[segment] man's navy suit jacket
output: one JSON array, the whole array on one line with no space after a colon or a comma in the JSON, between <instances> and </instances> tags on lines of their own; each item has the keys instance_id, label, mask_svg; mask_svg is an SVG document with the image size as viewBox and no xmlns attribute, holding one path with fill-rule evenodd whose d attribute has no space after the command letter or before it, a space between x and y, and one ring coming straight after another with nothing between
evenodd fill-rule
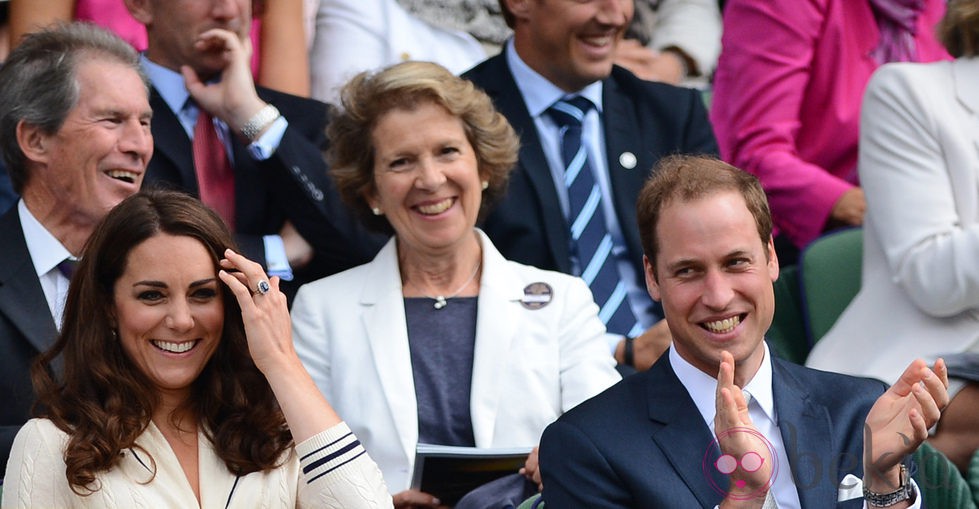
<instances>
[{"instance_id":1,"label":"man's navy suit jacket","mask_svg":"<svg viewBox=\"0 0 979 509\"><path fill-rule=\"evenodd\" d=\"M57 329L28 250L20 222L18 209L15 205L0 217L0 314L0 470L6 464L14 438L20 427L29 419L34 397L30 375L30 367L36 356L51 346L57 338Z\"/></svg>"},{"instance_id":2,"label":"man's navy suit jacket","mask_svg":"<svg viewBox=\"0 0 979 509\"><path fill-rule=\"evenodd\" d=\"M635 206L639 192L656 162L664 156L677 153L717 155L718 149L701 95L698 91L642 80L623 68L614 67L610 76L603 81L603 120L609 176L615 211L624 236L629 258L635 267L638 287L644 288L641 245L637 225ZM534 124L503 53L499 53L463 74L488 94L519 135L521 144L518 164L511 174L507 194L488 216L482 226L500 252L508 259L550 270L571 273L570 228L562 212L556 189ZM630 168L621 163L628 158L627 152L635 157L635 165Z\"/></svg>"},{"instance_id":3,"label":"man's navy suit jacket","mask_svg":"<svg viewBox=\"0 0 979 509\"><path fill-rule=\"evenodd\" d=\"M305 280L320 278L370 261L387 239L371 235L360 225L341 201L327 170L322 151L326 145L327 105L321 102L258 87L260 99L278 108L289 124L275 153L266 161L256 161L248 152L246 144L236 136L232 136L235 175L236 239L245 255L265 265L263 235L278 234L286 220L291 221L299 232L314 248L316 255L311 265L314 269ZM199 197L198 183L194 167L191 141L175 114L153 87L149 99L154 113L151 125L155 151L148 168L144 186L159 186L179 189Z\"/></svg>"},{"instance_id":4,"label":"man's navy suit jacket","mask_svg":"<svg viewBox=\"0 0 979 509\"><path fill-rule=\"evenodd\" d=\"M728 480L711 468L719 453L711 432L671 366L668 355L663 355L649 371L631 376L566 413L544 431L540 447L540 463L544 486L543 497L548 509L577 508L711 508L720 503ZM837 504L838 488L846 473L862 478L863 425L870 408L887 387L883 382L814 370L773 358L773 391L779 426L803 508L862 507L862 498Z\"/></svg>"}]
</instances>

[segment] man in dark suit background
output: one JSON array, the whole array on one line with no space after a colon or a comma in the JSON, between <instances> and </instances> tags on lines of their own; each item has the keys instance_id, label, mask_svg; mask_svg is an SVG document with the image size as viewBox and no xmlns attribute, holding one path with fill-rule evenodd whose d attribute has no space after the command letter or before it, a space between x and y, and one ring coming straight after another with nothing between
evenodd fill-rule
<instances>
[{"instance_id":1,"label":"man in dark suit background","mask_svg":"<svg viewBox=\"0 0 979 509\"><path fill-rule=\"evenodd\" d=\"M217 210L231 226L244 253L263 264L271 274L288 278L294 269L305 268L305 272L289 287L294 291L298 284L369 261L383 241L365 234L342 205L329 178L321 150L325 146L326 104L255 86L249 67L251 48L247 32L251 24L251 0L204 2L193 0L125 0L129 11L147 28L148 47L141 61L152 83L151 100L154 113L152 128L157 149L148 169L147 185L165 184L192 193ZM228 178L215 185L195 150L220 156L222 147L230 168ZM198 149L198 141L217 134L217 148Z\"/></svg>"},{"instance_id":2,"label":"man in dark suit background","mask_svg":"<svg viewBox=\"0 0 979 509\"><path fill-rule=\"evenodd\" d=\"M645 275L651 296L662 302L674 346L648 371L629 378L568 412L544 431L539 452L546 507L770 507L769 494L781 509L838 507L882 506L901 507L921 506L916 486L908 481L903 462L921 443L948 403L947 370L940 359L931 371L921 359L912 363L889 390L882 382L813 370L773 358L763 339L775 313L773 284L780 272L771 234L772 222L765 195L756 178L716 159L677 157L664 160L640 195L637 207L644 252Z\"/></svg>"},{"instance_id":3,"label":"man in dark suit background","mask_svg":"<svg viewBox=\"0 0 979 509\"><path fill-rule=\"evenodd\" d=\"M152 113L148 101L148 85L141 73L136 52L129 45L108 32L82 25L68 25L31 34L12 52L0 72L0 144L14 190L23 197L0 217L0 412L0 467L6 464L12 442L21 425L27 421L34 399L29 370L33 359L56 340L70 277L70 260L77 259L96 224L120 201L138 191L153 148L149 125Z\"/></svg>"},{"instance_id":4,"label":"man in dark suit background","mask_svg":"<svg viewBox=\"0 0 979 509\"><path fill-rule=\"evenodd\" d=\"M641 80L624 69L613 65L615 51L633 15L632 0L604 0L600 2L570 2L566 0L500 0L502 11L514 34L502 52L463 74L487 92L521 137L520 156L505 198L481 225L506 258L547 269L587 276L587 255L582 255L570 232L578 216L572 192L565 182L560 125L548 110L558 100L584 96L589 102L580 133L601 199L600 205L611 243L610 262L622 287L608 299L590 283L610 333L609 340L619 362L646 369L670 343L668 328L660 320L661 314L643 288L640 238L635 228L634 204L639 190L657 159L672 153L716 153L717 148L699 92ZM610 319L618 302L632 312L629 325L621 326ZM632 338L649 328L634 344Z\"/></svg>"}]
</instances>

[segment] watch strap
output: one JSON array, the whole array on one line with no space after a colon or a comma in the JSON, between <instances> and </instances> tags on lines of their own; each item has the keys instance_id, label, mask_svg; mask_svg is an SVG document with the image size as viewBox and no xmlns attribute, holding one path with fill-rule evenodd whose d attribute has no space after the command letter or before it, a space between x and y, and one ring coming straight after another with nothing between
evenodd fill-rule
<instances>
[{"instance_id":1,"label":"watch strap","mask_svg":"<svg viewBox=\"0 0 979 509\"><path fill-rule=\"evenodd\" d=\"M914 494L914 490L909 478L907 468L904 464L900 464L900 486L894 491L887 493L877 493L872 491L865 487L863 488L864 499L868 506L877 507L889 507L904 501L911 500Z\"/></svg>"}]
</instances>

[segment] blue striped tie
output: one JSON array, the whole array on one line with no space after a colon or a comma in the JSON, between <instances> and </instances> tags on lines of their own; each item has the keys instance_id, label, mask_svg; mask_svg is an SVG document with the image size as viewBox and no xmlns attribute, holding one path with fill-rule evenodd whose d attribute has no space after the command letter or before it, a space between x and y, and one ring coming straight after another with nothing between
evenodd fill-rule
<instances>
[{"instance_id":1,"label":"blue striped tie","mask_svg":"<svg viewBox=\"0 0 979 509\"><path fill-rule=\"evenodd\" d=\"M565 184L568 190L571 237L570 248L576 273L588 284L600 309L599 315L609 332L635 337L643 331L628 303L626 286L621 281L612 251L613 243L604 215L601 191L594 177L592 168L587 159L587 151L581 140L582 134L582 122L585 115L594 105L586 98L578 96L570 99L556 101L547 112L559 127L562 160L565 168Z\"/></svg>"}]
</instances>

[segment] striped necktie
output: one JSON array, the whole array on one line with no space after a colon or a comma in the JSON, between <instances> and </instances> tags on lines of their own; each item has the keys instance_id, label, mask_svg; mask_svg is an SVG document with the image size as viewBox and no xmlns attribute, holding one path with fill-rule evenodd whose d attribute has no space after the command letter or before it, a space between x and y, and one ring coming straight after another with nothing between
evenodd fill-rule
<instances>
[{"instance_id":1,"label":"striped necktie","mask_svg":"<svg viewBox=\"0 0 979 509\"><path fill-rule=\"evenodd\" d=\"M585 115L594 105L586 98L577 96L572 98L558 100L547 111L559 128L562 161L565 169L564 178L569 200L570 246L576 274L582 277L589 286L600 309L599 315L609 332L629 336L637 336L643 331L627 301L627 290L620 277L612 251L613 245L612 237L608 230L602 205L602 194L593 174L592 166L588 162L587 150L582 141L582 122Z\"/></svg>"}]
</instances>

